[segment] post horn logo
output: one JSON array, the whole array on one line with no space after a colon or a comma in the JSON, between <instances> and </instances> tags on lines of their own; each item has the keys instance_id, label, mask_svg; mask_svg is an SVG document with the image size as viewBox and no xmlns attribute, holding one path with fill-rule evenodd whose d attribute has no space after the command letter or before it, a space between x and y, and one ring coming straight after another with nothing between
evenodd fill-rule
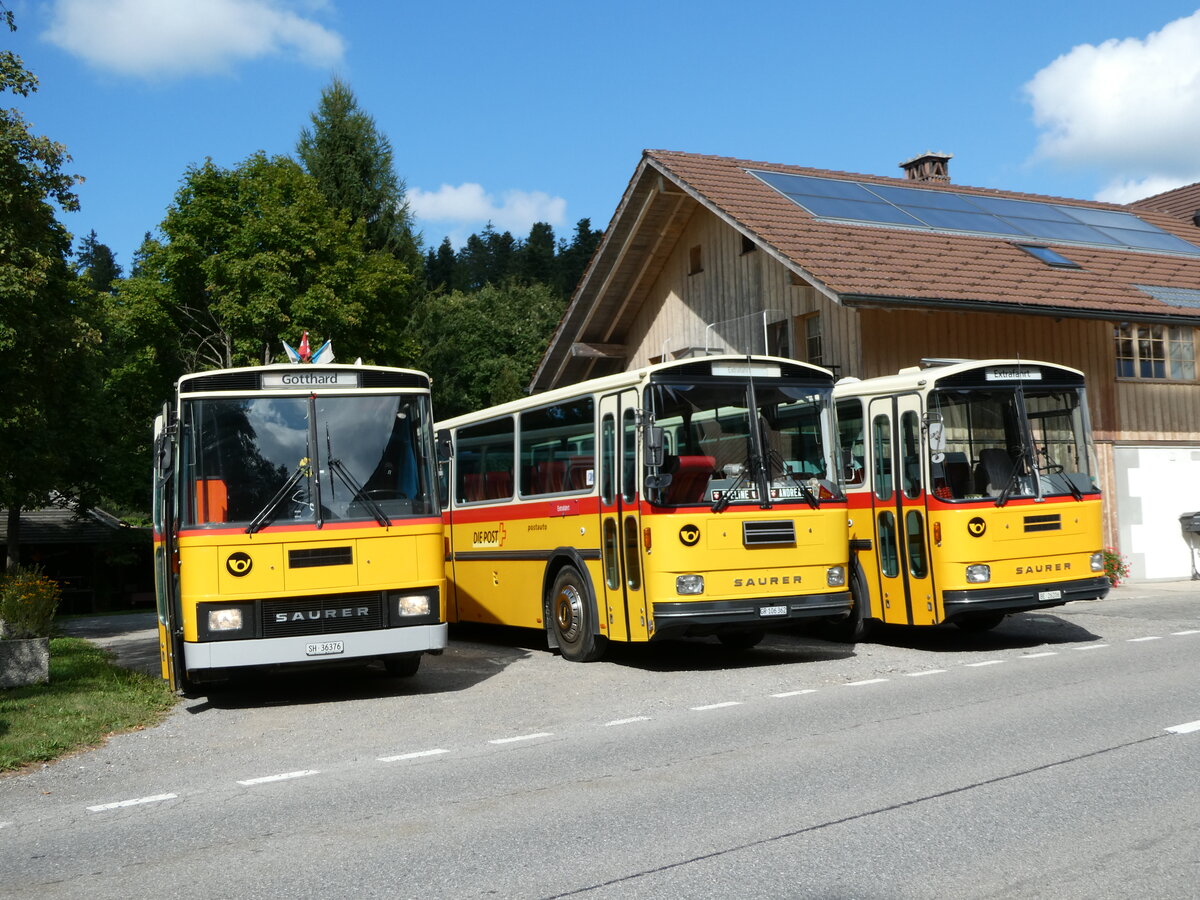
<instances>
[{"instance_id":1,"label":"post horn logo","mask_svg":"<svg viewBox=\"0 0 1200 900\"><path fill-rule=\"evenodd\" d=\"M242 577L246 575L251 571L253 564L251 557L245 552L239 551L231 554L227 559L226 564L227 571L235 577Z\"/></svg>"},{"instance_id":2,"label":"post horn logo","mask_svg":"<svg viewBox=\"0 0 1200 900\"><path fill-rule=\"evenodd\" d=\"M689 547L697 545L701 536L700 528L689 524L683 526L679 532L679 538L682 544Z\"/></svg>"},{"instance_id":3,"label":"post horn logo","mask_svg":"<svg viewBox=\"0 0 1200 900\"><path fill-rule=\"evenodd\" d=\"M981 517L977 516L970 519L967 524L967 529L969 534L974 537L981 537L986 531L986 521Z\"/></svg>"}]
</instances>

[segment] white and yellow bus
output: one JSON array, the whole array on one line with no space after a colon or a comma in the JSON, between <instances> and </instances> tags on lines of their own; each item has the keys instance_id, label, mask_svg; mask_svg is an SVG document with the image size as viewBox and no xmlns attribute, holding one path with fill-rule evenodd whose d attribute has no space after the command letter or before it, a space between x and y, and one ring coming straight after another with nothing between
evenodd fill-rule
<instances>
[{"instance_id":1,"label":"white and yellow bus","mask_svg":"<svg viewBox=\"0 0 1200 900\"><path fill-rule=\"evenodd\" d=\"M446 643L443 525L437 493L429 378L418 371L368 366L284 364L184 375L155 426L154 533L162 676L178 689L224 676L238 668L381 659L394 675L414 675L424 652L441 652Z\"/></svg>"},{"instance_id":2,"label":"white and yellow bus","mask_svg":"<svg viewBox=\"0 0 1200 900\"><path fill-rule=\"evenodd\" d=\"M841 380L835 389L845 490L850 502L855 608L841 634L856 640L872 622L922 626L950 622L972 631L992 628L1008 613L1053 607L1074 600L1103 598L1110 587L1104 571L1101 500L1083 373L1060 365L1024 360L996 359L980 361L932 360L889 377Z\"/></svg>"},{"instance_id":3,"label":"white and yellow bus","mask_svg":"<svg viewBox=\"0 0 1200 900\"><path fill-rule=\"evenodd\" d=\"M846 501L838 486L831 375L827 370L790 360L765 357L718 356L663 363L555 390L439 423L438 438L447 444L444 485L447 494L449 620L545 629L550 646L572 661L598 659L608 641L639 642L679 635L715 635L729 647L752 647L769 627L846 616L850 608Z\"/></svg>"}]
</instances>

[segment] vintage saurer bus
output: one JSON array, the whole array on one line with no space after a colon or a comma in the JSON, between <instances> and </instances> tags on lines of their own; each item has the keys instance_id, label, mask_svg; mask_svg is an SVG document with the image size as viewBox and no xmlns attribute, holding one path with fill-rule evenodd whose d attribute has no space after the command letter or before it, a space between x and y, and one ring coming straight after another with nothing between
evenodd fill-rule
<instances>
[{"instance_id":1,"label":"vintage saurer bus","mask_svg":"<svg viewBox=\"0 0 1200 900\"><path fill-rule=\"evenodd\" d=\"M158 616L163 677L179 688L228 675L234 668L380 660L395 675L414 675L425 652L440 652L446 643L443 526L437 490L429 378L417 371L369 366L283 364L185 375L155 425L154 520Z\"/></svg>"},{"instance_id":2,"label":"vintage saurer bus","mask_svg":"<svg viewBox=\"0 0 1200 900\"><path fill-rule=\"evenodd\" d=\"M831 375L827 370L787 359L722 355L662 363L552 391L439 423L438 439L452 449L444 473L450 539L448 620L545 629L550 646L572 661L598 659L609 641L638 642L680 635L715 635L730 648L752 647L769 627L846 616L851 605L846 580L848 551L846 502L837 482Z\"/></svg>"},{"instance_id":3,"label":"vintage saurer bus","mask_svg":"<svg viewBox=\"0 0 1200 900\"><path fill-rule=\"evenodd\" d=\"M835 388L844 485L850 504L854 611L841 630L842 636L857 640L872 621L919 626L950 622L969 630L994 628L1006 614L1105 596L1109 588L1103 560L1101 500L1082 372L1058 365L1025 360L929 361L893 376L842 380Z\"/></svg>"}]
</instances>

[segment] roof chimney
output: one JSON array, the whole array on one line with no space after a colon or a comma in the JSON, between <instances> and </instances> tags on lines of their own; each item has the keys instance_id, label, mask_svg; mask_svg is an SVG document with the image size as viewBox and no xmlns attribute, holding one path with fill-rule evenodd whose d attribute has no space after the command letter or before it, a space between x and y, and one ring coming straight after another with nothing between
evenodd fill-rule
<instances>
[{"instance_id":1,"label":"roof chimney","mask_svg":"<svg viewBox=\"0 0 1200 900\"><path fill-rule=\"evenodd\" d=\"M907 179L922 182L932 182L947 183L951 181L948 172L948 162L954 154L940 153L928 151L898 165L904 170Z\"/></svg>"}]
</instances>

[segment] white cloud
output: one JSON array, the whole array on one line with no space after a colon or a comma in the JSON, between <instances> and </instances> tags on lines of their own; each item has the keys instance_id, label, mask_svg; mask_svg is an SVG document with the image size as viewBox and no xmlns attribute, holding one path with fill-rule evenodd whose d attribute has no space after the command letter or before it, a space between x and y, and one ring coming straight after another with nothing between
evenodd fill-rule
<instances>
[{"instance_id":1,"label":"white cloud","mask_svg":"<svg viewBox=\"0 0 1200 900\"><path fill-rule=\"evenodd\" d=\"M552 197L545 192L512 190L503 192L498 199L476 183L464 183L456 187L444 183L435 191L425 191L419 188L409 187L406 196L414 217L425 222L449 225L454 234L463 234L463 226L482 225L490 221L498 231L510 231L517 238L525 237L534 223L541 221L560 228L565 222L566 200L560 197Z\"/></svg>"},{"instance_id":2,"label":"white cloud","mask_svg":"<svg viewBox=\"0 0 1200 900\"><path fill-rule=\"evenodd\" d=\"M1098 197L1123 202L1200 180L1200 23L1200 10L1142 38L1111 39L1097 46L1087 44L1077 46L1038 72L1025 87L1033 108L1035 124L1042 130L1036 156L1069 166L1094 168L1110 179Z\"/></svg>"},{"instance_id":3,"label":"white cloud","mask_svg":"<svg viewBox=\"0 0 1200 900\"><path fill-rule=\"evenodd\" d=\"M98 68L145 78L222 72L243 61L274 55L290 55L311 66L328 67L340 60L346 47L340 35L295 12L280 0L110 0L55 0L51 25L44 36L53 43Z\"/></svg>"}]
</instances>

